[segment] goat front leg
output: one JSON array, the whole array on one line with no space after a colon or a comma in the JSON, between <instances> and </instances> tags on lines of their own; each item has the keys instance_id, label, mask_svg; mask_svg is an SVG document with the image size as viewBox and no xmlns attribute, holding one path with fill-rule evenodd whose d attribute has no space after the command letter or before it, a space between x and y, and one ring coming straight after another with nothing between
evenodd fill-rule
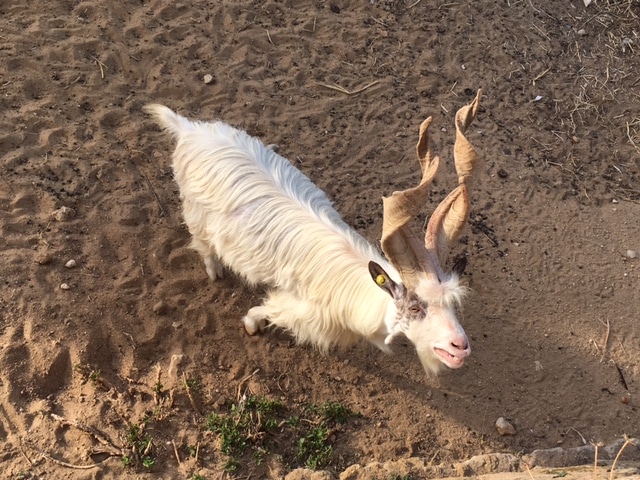
<instances>
[{"instance_id":1,"label":"goat front leg","mask_svg":"<svg viewBox=\"0 0 640 480\"><path fill-rule=\"evenodd\" d=\"M267 321L273 326L286 330L293 335L298 343L307 343L314 344L325 352L333 342L338 344L340 340L350 337L350 333L338 328L333 330L322 323L322 317L318 314L318 310L313 303L301 299L293 293L279 290L270 292L268 297L261 306L251 308L243 319L245 330L251 335L264 330Z\"/></svg>"},{"instance_id":2,"label":"goat front leg","mask_svg":"<svg viewBox=\"0 0 640 480\"><path fill-rule=\"evenodd\" d=\"M294 295L285 291L271 291L261 306L254 307L249 310L242 320L245 329L249 335L254 335L265 330L267 321L281 328L295 332L295 317L300 310L300 306L304 304Z\"/></svg>"}]
</instances>

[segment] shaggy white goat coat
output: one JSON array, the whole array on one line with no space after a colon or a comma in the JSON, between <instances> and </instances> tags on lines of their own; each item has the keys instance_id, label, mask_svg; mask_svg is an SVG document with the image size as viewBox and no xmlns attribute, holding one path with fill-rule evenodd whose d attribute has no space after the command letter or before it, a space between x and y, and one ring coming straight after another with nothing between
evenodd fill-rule
<instances>
[{"instance_id":1,"label":"shaggy white goat coat","mask_svg":"<svg viewBox=\"0 0 640 480\"><path fill-rule=\"evenodd\" d=\"M193 237L193 247L202 255L209 275L214 280L223 274L220 262L253 284L263 284L271 289L263 305L251 308L243 320L247 332L254 334L265 320L292 333L299 342L308 342L325 351L334 344L346 344L363 337L386 352L395 334L405 334L414 345L425 370L434 374L444 365L458 369L470 352L468 340L455 315L455 308L463 293L457 273L443 274L435 281L423 273L414 289L405 288L396 269L367 241L344 223L323 192L288 161L258 140L222 122L192 122L159 105L151 105L146 108L161 125L176 137L177 144L173 157L173 171L181 192L184 219Z\"/></svg>"}]
</instances>

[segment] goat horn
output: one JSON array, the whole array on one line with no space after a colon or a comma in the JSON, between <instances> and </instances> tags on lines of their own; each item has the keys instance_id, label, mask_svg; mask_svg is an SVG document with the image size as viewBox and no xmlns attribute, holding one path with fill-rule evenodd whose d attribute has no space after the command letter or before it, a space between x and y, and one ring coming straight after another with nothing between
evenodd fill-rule
<instances>
[{"instance_id":1,"label":"goat horn","mask_svg":"<svg viewBox=\"0 0 640 480\"><path fill-rule=\"evenodd\" d=\"M454 147L454 158L459 184L441 203L436 209L429 221L425 238L426 249L430 252L436 252L440 263L443 264L448 254L450 246L459 236L468 218L470 210L469 191L474 170L479 162L479 156L465 136L465 132L477 115L481 93L480 89L472 103L459 109L455 117L456 139Z\"/></svg>"},{"instance_id":2,"label":"goat horn","mask_svg":"<svg viewBox=\"0 0 640 480\"><path fill-rule=\"evenodd\" d=\"M421 125L419 139L416 149L422 170L422 179L418 186L401 191L394 192L390 197L383 197L383 228L381 242L382 250L399 272L402 280L409 287L415 286L421 273L438 277L440 268L432 265L434 259L425 249L424 245L408 226L409 222L416 216L427 201L429 188L438 168L439 160L438 156L433 156L429 144L428 129L432 121L432 117L428 117Z\"/></svg>"}]
</instances>

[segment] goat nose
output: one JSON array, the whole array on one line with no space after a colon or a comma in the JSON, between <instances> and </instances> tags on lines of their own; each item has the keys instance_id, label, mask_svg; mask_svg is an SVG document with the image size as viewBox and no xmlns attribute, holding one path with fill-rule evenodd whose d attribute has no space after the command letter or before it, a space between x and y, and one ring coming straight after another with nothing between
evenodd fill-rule
<instances>
[{"instance_id":1,"label":"goat nose","mask_svg":"<svg viewBox=\"0 0 640 480\"><path fill-rule=\"evenodd\" d=\"M469 345L467 340L459 340L461 341L451 342L451 346L457 349L465 351L466 350L469 348Z\"/></svg>"}]
</instances>

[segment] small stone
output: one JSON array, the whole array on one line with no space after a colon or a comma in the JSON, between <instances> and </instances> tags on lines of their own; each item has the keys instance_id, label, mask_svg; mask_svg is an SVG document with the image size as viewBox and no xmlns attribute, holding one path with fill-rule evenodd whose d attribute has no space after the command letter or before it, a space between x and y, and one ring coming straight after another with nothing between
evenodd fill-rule
<instances>
[{"instance_id":1,"label":"small stone","mask_svg":"<svg viewBox=\"0 0 640 480\"><path fill-rule=\"evenodd\" d=\"M71 288L71 286L70 285L66 283L62 283L60 286L61 289L64 290L70 290Z\"/></svg>"},{"instance_id":2,"label":"small stone","mask_svg":"<svg viewBox=\"0 0 640 480\"><path fill-rule=\"evenodd\" d=\"M71 259L65 263L65 267L69 269L75 268L77 266L77 262L73 259Z\"/></svg>"},{"instance_id":3,"label":"small stone","mask_svg":"<svg viewBox=\"0 0 640 480\"><path fill-rule=\"evenodd\" d=\"M214 79L214 77L210 74L205 74L203 78L204 83L208 85L209 84L213 83Z\"/></svg>"},{"instance_id":4,"label":"small stone","mask_svg":"<svg viewBox=\"0 0 640 480\"><path fill-rule=\"evenodd\" d=\"M496 429L501 436L511 435L515 435L516 431L512 424L507 421L504 417L501 417L496 420L495 427Z\"/></svg>"},{"instance_id":5,"label":"small stone","mask_svg":"<svg viewBox=\"0 0 640 480\"><path fill-rule=\"evenodd\" d=\"M586 35L586 30L584 29L579 29L577 32L578 35L582 36Z\"/></svg>"},{"instance_id":6,"label":"small stone","mask_svg":"<svg viewBox=\"0 0 640 480\"><path fill-rule=\"evenodd\" d=\"M626 251L626 256L631 259L639 258L638 257L638 252L630 249Z\"/></svg>"},{"instance_id":7,"label":"small stone","mask_svg":"<svg viewBox=\"0 0 640 480\"><path fill-rule=\"evenodd\" d=\"M53 217L60 222L69 220L74 217L76 214L75 210L69 207L63 206L52 213Z\"/></svg>"},{"instance_id":8,"label":"small stone","mask_svg":"<svg viewBox=\"0 0 640 480\"><path fill-rule=\"evenodd\" d=\"M619 202L618 200L614 198L613 200L612 198L612 203L614 204L618 204Z\"/></svg>"},{"instance_id":9,"label":"small stone","mask_svg":"<svg viewBox=\"0 0 640 480\"><path fill-rule=\"evenodd\" d=\"M47 265L51 263L53 259L51 255L49 253L43 252L36 256L36 262L40 265Z\"/></svg>"},{"instance_id":10,"label":"small stone","mask_svg":"<svg viewBox=\"0 0 640 480\"><path fill-rule=\"evenodd\" d=\"M168 305L163 301L159 301L155 304L154 304L152 308L154 312L158 315L163 315L167 313L168 309Z\"/></svg>"},{"instance_id":11,"label":"small stone","mask_svg":"<svg viewBox=\"0 0 640 480\"><path fill-rule=\"evenodd\" d=\"M578 137L574 135L574 136L571 137L571 139L572 143L576 144L580 141Z\"/></svg>"},{"instance_id":12,"label":"small stone","mask_svg":"<svg viewBox=\"0 0 640 480\"><path fill-rule=\"evenodd\" d=\"M505 169L501 168L500 168L497 173L498 177L502 179L506 179L508 177L508 173Z\"/></svg>"}]
</instances>

